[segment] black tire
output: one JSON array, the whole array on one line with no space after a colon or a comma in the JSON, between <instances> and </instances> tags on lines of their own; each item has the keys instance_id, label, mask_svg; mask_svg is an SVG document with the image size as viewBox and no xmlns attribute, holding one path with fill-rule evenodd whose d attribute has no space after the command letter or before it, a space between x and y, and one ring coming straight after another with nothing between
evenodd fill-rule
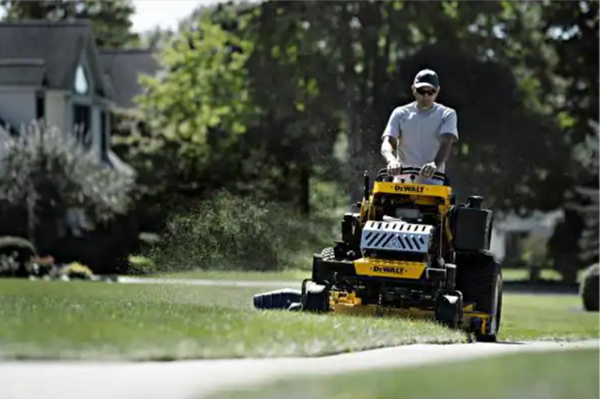
<instances>
[{"instance_id":1,"label":"black tire","mask_svg":"<svg viewBox=\"0 0 600 399\"><path fill-rule=\"evenodd\" d=\"M456 259L457 267L457 289L463 293L463 299L465 303L474 302L476 311L487 313L493 316L491 325L487 333L475 332L476 337L478 341L489 342L495 342L500 330L502 310L502 302L503 282L500 262L496 261L492 254L485 252L484 253L466 254L458 254Z\"/></svg>"},{"instance_id":2,"label":"black tire","mask_svg":"<svg viewBox=\"0 0 600 399\"><path fill-rule=\"evenodd\" d=\"M583 306L586 311L593 311L598 312L600 299L599 293L600 279L600 264L596 264L587 268L584 277L580 284L580 294Z\"/></svg>"},{"instance_id":3,"label":"black tire","mask_svg":"<svg viewBox=\"0 0 600 399\"><path fill-rule=\"evenodd\" d=\"M449 303L444 298L442 294L436 299L435 314L435 318L437 322L451 329L459 329L462 323L463 313L463 303L462 296L459 296L457 301L453 304Z\"/></svg>"},{"instance_id":4,"label":"black tire","mask_svg":"<svg viewBox=\"0 0 600 399\"><path fill-rule=\"evenodd\" d=\"M324 249L323 249L320 255L321 256L323 260L330 261L335 260L336 256L335 257L335 252L334 247L328 247Z\"/></svg>"},{"instance_id":5,"label":"black tire","mask_svg":"<svg viewBox=\"0 0 600 399\"><path fill-rule=\"evenodd\" d=\"M321 266L323 261L332 261L336 260L335 251L333 247L328 247L323 249L320 254L314 256L312 269L312 273L311 277L313 281L319 284L324 284L328 281L331 281L332 277L331 273L325 268Z\"/></svg>"},{"instance_id":6,"label":"black tire","mask_svg":"<svg viewBox=\"0 0 600 399\"><path fill-rule=\"evenodd\" d=\"M317 293L313 293L309 291L306 294L306 299L303 305L302 310L307 312L318 313L322 313L330 311L329 300L329 293L327 289L325 289L321 292Z\"/></svg>"}]
</instances>

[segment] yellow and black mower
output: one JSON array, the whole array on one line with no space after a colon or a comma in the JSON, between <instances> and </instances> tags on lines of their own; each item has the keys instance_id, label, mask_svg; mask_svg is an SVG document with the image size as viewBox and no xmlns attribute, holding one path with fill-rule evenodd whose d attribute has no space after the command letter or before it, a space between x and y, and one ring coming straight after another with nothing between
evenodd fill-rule
<instances>
[{"instance_id":1,"label":"yellow and black mower","mask_svg":"<svg viewBox=\"0 0 600 399\"><path fill-rule=\"evenodd\" d=\"M254 306L259 309L284 309L317 312L331 312L357 314L394 315L433 319L451 328L462 329L474 334L478 341L495 342L499 330L502 305L502 281L501 267L489 250L492 236L493 211L482 207L483 197L471 195L465 204L456 204L448 178L438 171L432 178L441 181L440 185L417 184L419 168L403 167L396 179L384 170L379 171L372 188L368 175L365 171L364 197L358 205L361 212L345 214L342 221L341 240L313 257L312 278L304 280L300 290L287 289L258 294L254 298Z\"/></svg>"}]
</instances>

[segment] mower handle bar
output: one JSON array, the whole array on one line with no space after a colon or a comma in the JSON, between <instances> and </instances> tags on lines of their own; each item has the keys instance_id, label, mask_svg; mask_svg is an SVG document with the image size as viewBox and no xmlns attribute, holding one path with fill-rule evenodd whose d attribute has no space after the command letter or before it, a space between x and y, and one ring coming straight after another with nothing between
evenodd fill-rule
<instances>
[{"instance_id":1,"label":"mower handle bar","mask_svg":"<svg viewBox=\"0 0 600 399\"><path fill-rule=\"evenodd\" d=\"M410 167L401 167L400 170L399 174L410 173L414 173L418 175L419 174L421 169L417 167L412 167L408 166ZM440 172L435 172L431 178L443 181L446 181L447 177L444 173ZM378 172L378 176L384 175L388 175L387 168L386 169L382 169Z\"/></svg>"}]
</instances>

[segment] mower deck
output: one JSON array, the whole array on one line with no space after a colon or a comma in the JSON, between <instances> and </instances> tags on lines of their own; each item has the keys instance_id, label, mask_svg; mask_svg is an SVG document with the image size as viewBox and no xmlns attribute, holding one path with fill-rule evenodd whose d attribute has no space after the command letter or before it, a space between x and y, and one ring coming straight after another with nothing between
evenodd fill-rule
<instances>
[{"instance_id":1,"label":"mower deck","mask_svg":"<svg viewBox=\"0 0 600 399\"><path fill-rule=\"evenodd\" d=\"M362 304L361 299L353 294L348 294L335 291L331 293L329 305L332 312L336 314L371 317L389 317L408 318L424 320L435 320L435 310L428 308L411 307L407 308L397 308L372 304ZM463 315L461 328L465 330L476 331L485 333L489 319L489 315L485 313L479 312L473 310L473 304L466 304L462 310Z\"/></svg>"}]
</instances>

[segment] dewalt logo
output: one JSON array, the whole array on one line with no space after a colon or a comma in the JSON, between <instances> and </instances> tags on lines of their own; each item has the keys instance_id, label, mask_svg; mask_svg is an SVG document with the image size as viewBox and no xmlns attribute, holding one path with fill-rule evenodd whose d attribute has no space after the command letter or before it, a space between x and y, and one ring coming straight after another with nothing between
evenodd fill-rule
<instances>
[{"instance_id":1,"label":"dewalt logo","mask_svg":"<svg viewBox=\"0 0 600 399\"><path fill-rule=\"evenodd\" d=\"M403 267L399 267L387 266L389 267L383 266L373 266L372 271L376 273L385 273L400 274L404 274L405 272L405 268Z\"/></svg>"},{"instance_id":2,"label":"dewalt logo","mask_svg":"<svg viewBox=\"0 0 600 399\"><path fill-rule=\"evenodd\" d=\"M424 187L404 186L400 185L396 185L395 187L395 191L397 192L408 193L423 193L424 189Z\"/></svg>"}]
</instances>

